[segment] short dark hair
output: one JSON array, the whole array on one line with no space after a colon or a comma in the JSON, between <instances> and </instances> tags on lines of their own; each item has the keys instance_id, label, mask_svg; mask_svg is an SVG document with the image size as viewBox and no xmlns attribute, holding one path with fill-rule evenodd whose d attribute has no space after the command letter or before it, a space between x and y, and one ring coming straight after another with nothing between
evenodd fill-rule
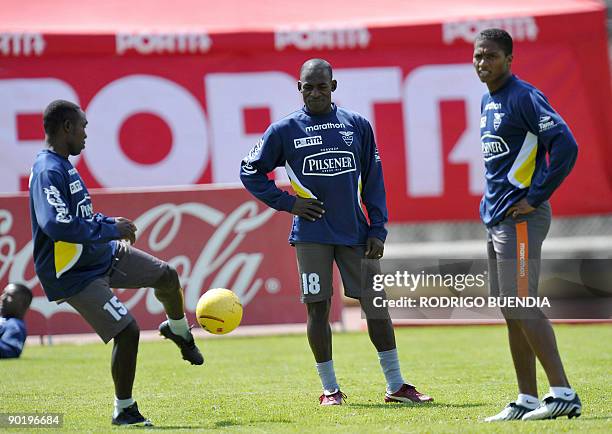
<instances>
[{"instance_id":1,"label":"short dark hair","mask_svg":"<svg viewBox=\"0 0 612 434\"><path fill-rule=\"evenodd\" d=\"M27 310L29 307L33 298L33 294L31 290L25 285L20 283L9 283L7 286L13 287L18 293L24 296L25 304L24 308Z\"/></svg>"},{"instance_id":2,"label":"short dark hair","mask_svg":"<svg viewBox=\"0 0 612 434\"><path fill-rule=\"evenodd\" d=\"M513 42L512 38L508 32L504 30L496 28L490 28L481 31L476 37L476 41L481 40L489 40L493 41L498 44L500 48L504 51L505 55L509 55L513 53Z\"/></svg>"},{"instance_id":3,"label":"short dark hair","mask_svg":"<svg viewBox=\"0 0 612 434\"><path fill-rule=\"evenodd\" d=\"M46 135L52 135L56 133L59 128L64 122L66 120L77 121L81 109L77 104L64 100L56 100L52 102L45 108L43 116L43 124Z\"/></svg>"},{"instance_id":4,"label":"short dark hair","mask_svg":"<svg viewBox=\"0 0 612 434\"><path fill-rule=\"evenodd\" d=\"M323 69L327 71L329 75L330 79L333 79L333 72L331 64L327 61L323 59L319 58L313 58L308 60L304 63L300 69L300 78L305 70L312 69Z\"/></svg>"}]
</instances>

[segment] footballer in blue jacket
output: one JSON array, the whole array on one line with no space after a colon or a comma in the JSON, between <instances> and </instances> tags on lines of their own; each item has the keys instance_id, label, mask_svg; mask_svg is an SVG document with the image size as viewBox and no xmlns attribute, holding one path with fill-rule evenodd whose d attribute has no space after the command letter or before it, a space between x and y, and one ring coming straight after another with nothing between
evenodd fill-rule
<instances>
[{"instance_id":1,"label":"footballer in blue jacket","mask_svg":"<svg viewBox=\"0 0 612 434\"><path fill-rule=\"evenodd\" d=\"M87 321L105 343L114 340L111 368L115 391L115 407L111 423L117 425L152 424L142 416L132 396L139 340L139 328L134 318L109 288L154 288L156 298L163 304L168 320L160 323L159 332L179 347L184 359L195 365L202 365L203 358L195 343L184 314L183 295L177 272L172 266L132 246L136 239L136 227L131 220L121 217L110 217L94 212L90 195L81 177L67 157L80 154L85 147L87 119L84 112L74 103L56 99L45 108L43 120L47 147L38 154L32 169L29 187L35 270L48 299L59 303L67 302Z\"/></svg>"},{"instance_id":2,"label":"footballer in blue jacket","mask_svg":"<svg viewBox=\"0 0 612 434\"><path fill-rule=\"evenodd\" d=\"M302 95L305 106L269 126L262 138L241 163L240 176L245 187L256 197L272 208L294 214L289 241L295 248L298 262L301 300L307 307L307 334L323 389L319 401L321 405L340 405L345 397L336 380L332 357L332 339L329 318L332 294L332 267L334 260L340 271L346 296L359 300L366 315L370 338L376 348L387 385L384 400L388 402L427 402L433 399L417 391L414 386L406 382L401 375L393 327L387 310L373 307L371 288L372 275L380 272L379 260L383 255L386 234L387 210L382 168L371 125L363 116L335 105L331 100L338 83L333 78L331 65L323 59L311 59L302 64L297 89ZM296 196L281 190L266 175L278 167L284 166ZM362 269L368 270L362 280Z\"/></svg>"},{"instance_id":3,"label":"footballer in blue jacket","mask_svg":"<svg viewBox=\"0 0 612 434\"><path fill-rule=\"evenodd\" d=\"M486 185L480 208L480 216L488 231L488 253L491 297L536 297L537 293L542 245L551 224L551 208L548 200L572 169L577 158L577 144L568 126L539 90L512 74L513 46L512 38L506 31L498 29L482 30L475 40L473 61L478 77L489 89L482 99L480 124L482 153L484 157ZM530 308L501 308L508 327L510 348L518 382L519 396L499 413L486 419L487 421L551 419L561 416L578 417L582 411L580 399L568 382L557 347L554 332L549 321L538 307ZM536 356L544 368L550 385L550 393L538 400L536 376Z\"/></svg>"},{"instance_id":4,"label":"footballer in blue jacket","mask_svg":"<svg viewBox=\"0 0 612 434\"><path fill-rule=\"evenodd\" d=\"M33 297L30 289L24 285L19 283L9 283L4 289L0 295L0 359L9 358L17 358L21 356L27 336L27 330L24 318L31 303Z\"/></svg>"}]
</instances>

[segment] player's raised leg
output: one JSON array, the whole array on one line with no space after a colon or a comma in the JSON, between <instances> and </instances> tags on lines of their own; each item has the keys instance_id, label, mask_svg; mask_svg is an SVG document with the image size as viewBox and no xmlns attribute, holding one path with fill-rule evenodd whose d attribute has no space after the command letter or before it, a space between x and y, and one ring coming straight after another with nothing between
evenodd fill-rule
<instances>
[{"instance_id":1,"label":"player's raised leg","mask_svg":"<svg viewBox=\"0 0 612 434\"><path fill-rule=\"evenodd\" d=\"M125 242L121 242L112 265L111 280L111 287L132 288L150 287L154 288L156 298L162 303L168 319L160 324L159 329L161 335L173 341L179 348L184 359L195 365L201 365L204 361L203 357L196 345L185 316L183 304L183 293L176 270L165 262L157 258L131 246Z\"/></svg>"}]
</instances>

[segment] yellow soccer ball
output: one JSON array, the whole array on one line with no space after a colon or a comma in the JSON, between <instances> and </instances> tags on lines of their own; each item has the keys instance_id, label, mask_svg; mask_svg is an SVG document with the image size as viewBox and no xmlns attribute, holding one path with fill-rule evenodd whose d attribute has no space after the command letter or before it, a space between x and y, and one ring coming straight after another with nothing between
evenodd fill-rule
<instances>
[{"instance_id":1,"label":"yellow soccer ball","mask_svg":"<svg viewBox=\"0 0 612 434\"><path fill-rule=\"evenodd\" d=\"M201 296L197 304L196 311L196 317L199 324L207 331L213 334L226 334L234 330L241 322L243 311L242 305L238 296L233 292L227 289L221 288L215 288L207 291Z\"/></svg>"}]
</instances>

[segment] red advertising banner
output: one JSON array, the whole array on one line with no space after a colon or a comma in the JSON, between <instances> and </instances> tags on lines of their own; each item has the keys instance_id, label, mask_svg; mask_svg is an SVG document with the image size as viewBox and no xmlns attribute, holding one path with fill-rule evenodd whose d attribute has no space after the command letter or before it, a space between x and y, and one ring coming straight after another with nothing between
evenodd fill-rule
<instances>
[{"instance_id":1,"label":"red advertising banner","mask_svg":"<svg viewBox=\"0 0 612 434\"><path fill-rule=\"evenodd\" d=\"M258 202L242 189L234 188L197 187L189 189L168 189L164 191L133 191L127 192L91 191L95 210L111 216L122 216L133 219L138 228L136 247L155 255L176 267L184 290L185 306L190 322L195 323L194 313L199 296L209 288L222 287L232 289L240 298L244 307L243 325L297 323L306 322L306 310L299 300L300 292L295 254L287 240L291 222L290 214L275 211ZM86 333L92 330L67 303L57 304L46 299L35 274L32 255L31 227L27 194L20 194L13 197L0 196L0 288L10 281L25 283L34 290L34 298L26 320L31 335L45 334ZM150 289L126 290L119 289L115 292L137 319L142 329L154 329L166 318L162 307ZM333 321L340 321L342 305L340 291L336 290L331 317Z\"/></svg>"},{"instance_id":2,"label":"red advertising banner","mask_svg":"<svg viewBox=\"0 0 612 434\"><path fill-rule=\"evenodd\" d=\"M573 172L552 199L556 216L612 213L611 96L604 7L597 2L517 1L498 11L491 2L444 2L448 16L422 6L413 20L406 2L389 0L385 20L378 9L372 16L342 0L344 24L334 24L328 17L319 25L300 25L293 14L283 26L283 8L263 7L261 28L227 24L228 17L217 10L219 26L196 11L203 24L179 27L180 4L197 5L194 1L180 2L167 13L170 21L151 18L161 30L150 31L140 22L131 27L122 17L112 31L86 31L82 28L50 31L32 16L33 32L10 30L0 34L0 191L26 190L31 163L44 141L40 115L46 104L57 97L75 101L83 107L89 120L86 152L74 161L89 187L131 187L238 182L238 165L270 123L302 106L296 83L299 66L310 57L324 57L332 63L338 86L333 98L340 105L364 114L373 124L384 168L391 223L442 220L476 220L485 179L479 135L480 99L486 88L479 82L471 64L473 39L482 28L503 27L515 37L513 72L542 90L572 129L581 149ZM276 179L287 179L282 169L275 172ZM163 8L150 15L163 16ZM107 15L99 18L109 26Z\"/></svg>"}]
</instances>

